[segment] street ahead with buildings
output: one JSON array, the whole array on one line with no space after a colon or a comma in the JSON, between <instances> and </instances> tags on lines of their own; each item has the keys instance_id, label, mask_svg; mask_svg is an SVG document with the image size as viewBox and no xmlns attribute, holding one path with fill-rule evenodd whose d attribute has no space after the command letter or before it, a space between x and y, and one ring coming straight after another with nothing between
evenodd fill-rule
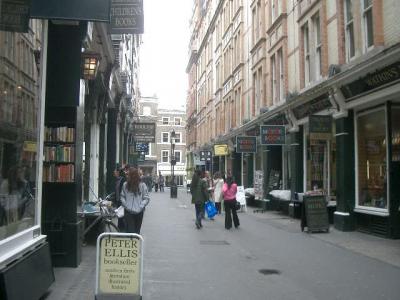
<instances>
[{"instance_id":1,"label":"street ahead with buildings","mask_svg":"<svg viewBox=\"0 0 400 300\"><path fill-rule=\"evenodd\" d=\"M167 190L163 193L151 192L151 202L146 209L142 230L142 234L145 240L144 249L143 299L162 300L186 299L195 300L238 300L242 299L261 300L338 300L378 299L397 300L400 291L398 281L400 274L400 241L380 238L357 232L345 233L332 229L330 233L309 234L301 231L299 221L277 212L253 213L254 207L248 207L247 212L238 213L240 220L240 229L225 230L224 225L224 215L217 215L214 221L206 219L201 230L196 230L194 208L185 189L179 189L177 199L171 199ZM45 300L53 300L66 299L70 300L93 299L93 291L95 279L95 248L92 243L84 246L82 263L77 269L65 268L55 268L56 281Z\"/></svg>"}]
</instances>

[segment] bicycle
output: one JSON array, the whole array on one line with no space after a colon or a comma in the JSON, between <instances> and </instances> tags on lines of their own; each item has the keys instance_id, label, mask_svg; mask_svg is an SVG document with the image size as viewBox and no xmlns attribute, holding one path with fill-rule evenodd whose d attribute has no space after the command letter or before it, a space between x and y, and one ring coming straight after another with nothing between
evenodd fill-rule
<instances>
[{"instance_id":1,"label":"bicycle","mask_svg":"<svg viewBox=\"0 0 400 300\"><path fill-rule=\"evenodd\" d=\"M116 214L115 209L112 205L112 201L110 201L112 194L109 194L104 200L100 197L95 201L85 202L83 206L83 216L96 216L96 217L87 228L85 228L82 234L82 241L84 241L87 233L95 226L99 224L100 227L103 232L119 232L118 228L114 222L117 218Z\"/></svg>"}]
</instances>

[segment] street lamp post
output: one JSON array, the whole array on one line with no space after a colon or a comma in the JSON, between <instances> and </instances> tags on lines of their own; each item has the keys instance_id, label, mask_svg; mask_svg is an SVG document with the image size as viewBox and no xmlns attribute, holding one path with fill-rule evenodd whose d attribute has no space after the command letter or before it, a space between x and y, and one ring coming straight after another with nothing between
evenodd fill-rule
<instances>
[{"instance_id":1,"label":"street lamp post","mask_svg":"<svg viewBox=\"0 0 400 300\"><path fill-rule=\"evenodd\" d=\"M171 162L170 160L171 166L171 172L172 178L170 186L170 198L177 198L177 187L175 183L174 169L175 163L176 165L175 148L175 132L176 131L172 130L171 135Z\"/></svg>"}]
</instances>

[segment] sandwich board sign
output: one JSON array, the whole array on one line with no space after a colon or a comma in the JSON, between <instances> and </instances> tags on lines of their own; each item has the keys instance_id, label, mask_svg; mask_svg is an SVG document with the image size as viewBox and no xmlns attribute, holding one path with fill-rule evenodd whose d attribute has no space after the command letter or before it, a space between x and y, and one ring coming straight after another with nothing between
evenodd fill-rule
<instances>
[{"instance_id":1,"label":"sandwich board sign","mask_svg":"<svg viewBox=\"0 0 400 300\"><path fill-rule=\"evenodd\" d=\"M96 290L95 292L97 300L108 299L128 299L138 300L142 299L143 260L143 239L141 235L130 233L121 233L107 232L101 234L97 240L96 271Z\"/></svg>"}]
</instances>

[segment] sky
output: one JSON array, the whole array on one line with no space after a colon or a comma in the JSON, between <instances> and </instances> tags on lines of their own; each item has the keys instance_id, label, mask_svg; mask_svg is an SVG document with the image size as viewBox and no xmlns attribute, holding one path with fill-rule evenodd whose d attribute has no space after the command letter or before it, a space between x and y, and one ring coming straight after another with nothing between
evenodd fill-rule
<instances>
[{"instance_id":1,"label":"sky","mask_svg":"<svg viewBox=\"0 0 400 300\"><path fill-rule=\"evenodd\" d=\"M188 81L186 71L186 66L188 62L189 26L189 20L191 16L193 0L144 0L144 28L143 41L140 52L140 87L142 96L153 96L155 93L159 99L160 107L171 107L178 108L185 104L188 87Z\"/></svg>"}]
</instances>

